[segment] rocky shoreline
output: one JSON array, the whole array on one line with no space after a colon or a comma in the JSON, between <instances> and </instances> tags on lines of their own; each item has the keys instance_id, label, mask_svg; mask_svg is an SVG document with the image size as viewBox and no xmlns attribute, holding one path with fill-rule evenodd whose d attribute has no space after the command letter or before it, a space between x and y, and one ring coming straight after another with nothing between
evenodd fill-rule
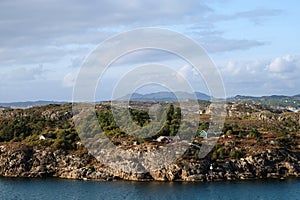
<instances>
[{"instance_id":1,"label":"rocky shoreline","mask_svg":"<svg viewBox=\"0 0 300 200\"><path fill-rule=\"evenodd\" d=\"M136 173L130 174L111 169L102 165L91 156L86 153L70 152L59 150L54 150L50 148L40 146L36 147L28 146L21 143L4 143L0 145L0 176L5 177L38 177L42 178L53 177L69 179L98 180L108 181L113 180L155 181L187 181L191 182L198 181L216 181L239 180L245 180L271 178L276 178L281 179L300 176L300 155L284 149L267 149L250 156L237 159L229 159L225 161L212 161L207 158L199 160L193 159L180 159L173 163L166 170L165 168L147 173ZM213 170L209 169L212 164Z\"/></svg>"}]
</instances>

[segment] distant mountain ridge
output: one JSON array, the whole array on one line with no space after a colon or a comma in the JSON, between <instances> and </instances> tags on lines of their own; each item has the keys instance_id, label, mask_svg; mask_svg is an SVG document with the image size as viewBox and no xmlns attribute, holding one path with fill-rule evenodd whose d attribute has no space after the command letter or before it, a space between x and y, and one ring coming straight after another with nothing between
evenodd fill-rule
<instances>
[{"instance_id":1,"label":"distant mountain ridge","mask_svg":"<svg viewBox=\"0 0 300 200\"><path fill-rule=\"evenodd\" d=\"M161 102L168 101L184 101L188 99L191 100L200 100L209 101L213 98L206 94L199 92L195 92L194 94L186 92L174 92L176 93L168 92L153 92L155 93L141 94L137 93L129 94L121 98L115 99L117 101L122 101L130 99L130 101L163 101ZM291 96L281 95L259 96L261 97L249 96L237 95L233 97L227 98L227 102L242 102L260 104L271 106L276 106L289 107L300 108L300 94ZM0 108L27 108L36 106L40 106L52 104L59 104L70 103L66 101L50 101L40 100L38 101L30 101L18 102L4 103L0 103Z\"/></svg>"},{"instance_id":2,"label":"distant mountain ridge","mask_svg":"<svg viewBox=\"0 0 300 200\"><path fill-rule=\"evenodd\" d=\"M114 100L121 101L129 100L132 101L183 101L188 99L191 100L203 100L207 101L211 100L211 97L203 93L199 92L195 92L194 94L186 92L179 92L181 91L173 93L171 92L160 92L145 94L141 94L137 93L129 94L123 97Z\"/></svg>"},{"instance_id":3,"label":"distant mountain ridge","mask_svg":"<svg viewBox=\"0 0 300 200\"><path fill-rule=\"evenodd\" d=\"M292 96L295 98L300 98L300 94L296 95Z\"/></svg>"},{"instance_id":4,"label":"distant mountain ridge","mask_svg":"<svg viewBox=\"0 0 300 200\"><path fill-rule=\"evenodd\" d=\"M229 98L230 99L259 99L263 98L274 99L291 98L300 98L300 94L291 96L283 95L277 95L261 96L253 96L241 95L237 95L233 97Z\"/></svg>"},{"instance_id":5,"label":"distant mountain ridge","mask_svg":"<svg viewBox=\"0 0 300 200\"><path fill-rule=\"evenodd\" d=\"M30 101L18 102L4 103L0 103L0 107L5 108L27 108L37 106L41 106L53 104L63 104L68 102L58 101L45 101L41 100L39 101Z\"/></svg>"}]
</instances>

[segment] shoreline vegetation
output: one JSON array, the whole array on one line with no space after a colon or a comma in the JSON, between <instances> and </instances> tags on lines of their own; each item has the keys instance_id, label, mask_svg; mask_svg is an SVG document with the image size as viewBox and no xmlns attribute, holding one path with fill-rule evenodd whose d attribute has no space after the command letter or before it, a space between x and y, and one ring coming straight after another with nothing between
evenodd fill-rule
<instances>
[{"instance_id":1,"label":"shoreline vegetation","mask_svg":"<svg viewBox=\"0 0 300 200\"><path fill-rule=\"evenodd\" d=\"M75 127L71 103L37 106L25 109L0 108L0 177L39 177L43 178L52 177L72 179L95 180L174 181L212 181L245 180L272 178L282 179L300 176L300 113L290 111L285 107L262 105L254 102L242 102L226 103L227 114L222 132L217 143L207 156L201 159L199 157L199 150L205 139L200 133L208 130L211 117L208 101L199 101L199 113L200 121L197 132L187 150L169 165L160 169L150 169L148 173L136 172L127 173L116 168L111 168L101 163L86 149L77 132L77 128L89 128L87 131L96 139L97 133L93 124L85 127ZM131 132L125 133L118 125L113 118L110 101L95 105L98 122L107 138L118 148L138 152L146 152L150 149L163 149L167 144L176 142L173 139L181 126L188 133L189 122L181 122L182 110L176 103L159 102L163 109L160 115L150 117L148 109L157 102L131 102L131 106L127 108L134 123L141 127L151 127L151 119L164 119L162 127L156 134L149 137L134 137L138 133ZM121 161L115 165L122 165Z\"/></svg>"}]
</instances>

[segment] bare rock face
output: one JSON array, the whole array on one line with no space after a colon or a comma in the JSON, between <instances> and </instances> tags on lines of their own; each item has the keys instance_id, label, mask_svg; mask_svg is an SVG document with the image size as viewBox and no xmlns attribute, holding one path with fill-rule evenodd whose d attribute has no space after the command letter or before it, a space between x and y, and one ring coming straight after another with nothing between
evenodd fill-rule
<instances>
[{"instance_id":1,"label":"bare rock face","mask_svg":"<svg viewBox=\"0 0 300 200\"><path fill-rule=\"evenodd\" d=\"M259 153L235 160L230 160L223 162L210 163L210 160L178 160L166 168L155 170L145 173L126 173L109 168L96 162L92 157L85 154L73 154L60 150L53 150L49 148L41 147L32 147L16 143L10 144L2 144L0 147L0 176L17 177L55 177L73 179L84 179L113 180L118 179L144 181L152 180L163 181L211 181L230 180L245 179L268 178L275 178L296 177L300 176L300 166L299 155L293 153L283 149L268 149ZM212 164L213 169L210 169L210 164Z\"/></svg>"},{"instance_id":2,"label":"bare rock face","mask_svg":"<svg viewBox=\"0 0 300 200\"><path fill-rule=\"evenodd\" d=\"M1 145L0 160L0 175L4 176L17 177L48 177L75 178L81 178L80 169L86 166L87 160L80 158L79 156L66 154L64 151L60 150L51 151L51 149L26 146L21 144L15 144L5 145Z\"/></svg>"}]
</instances>

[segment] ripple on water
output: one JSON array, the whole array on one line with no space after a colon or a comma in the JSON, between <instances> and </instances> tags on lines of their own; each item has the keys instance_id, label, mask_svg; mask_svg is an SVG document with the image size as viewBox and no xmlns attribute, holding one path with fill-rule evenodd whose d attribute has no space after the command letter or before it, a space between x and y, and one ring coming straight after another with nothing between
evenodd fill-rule
<instances>
[{"instance_id":1,"label":"ripple on water","mask_svg":"<svg viewBox=\"0 0 300 200\"><path fill-rule=\"evenodd\" d=\"M241 181L237 182L200 183L164 182L131 182L121 181L109 182L87 181L52 179L26 179L0 178L0 200L11 199L40 199L51 199L55 200L64 199L120 199L124 200L129 199L202 199L239 199L264 200L268 199L277 200L288 200L290 199L295 200L300 199L300 179L294 179L282 181L278 180Z\"/></svg>"}]
</instances>

